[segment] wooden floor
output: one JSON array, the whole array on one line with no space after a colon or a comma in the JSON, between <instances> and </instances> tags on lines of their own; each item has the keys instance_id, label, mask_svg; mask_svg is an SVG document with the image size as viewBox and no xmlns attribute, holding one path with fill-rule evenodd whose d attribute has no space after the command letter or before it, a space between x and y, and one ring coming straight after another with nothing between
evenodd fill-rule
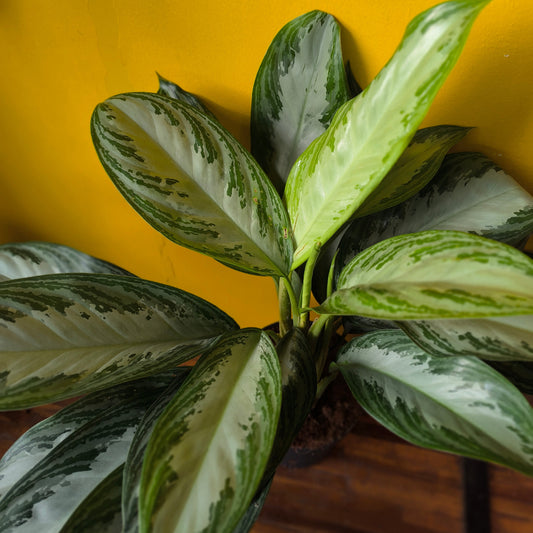
<instances>
[{"instance_id":1,"label":"wooden floor","mask_svg":"<svg viewBox=\"0 0 533 533\"><path fill-rule=\"evenodd\" d=\"M253 528L254 533L463 533L463 521L461 474L461 460L453 456L416 448L396 438L365 415L355 429L340 443L324 461L306 469L278 469L272 488L259 520ZM533 533L533 479L500 467L490 466L490 473L492 533ZM0 454L3 454L13 440L34 423L55 411L54 405L25 411L0 413Z\"/></svg>"}]
</instances>

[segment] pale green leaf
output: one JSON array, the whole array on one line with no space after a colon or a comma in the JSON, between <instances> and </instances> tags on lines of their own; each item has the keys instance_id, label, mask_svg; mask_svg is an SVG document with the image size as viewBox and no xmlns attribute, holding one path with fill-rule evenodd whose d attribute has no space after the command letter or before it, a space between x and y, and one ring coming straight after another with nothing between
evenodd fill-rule
<instances>
[{"instance_id":1,"label":"pale green leaf","mask_svg":"<svg viewBox=\"0 0 533 533\"><path fill-rule=\"evenodd\" d=\"M61 410L30 428L9 448L0 461L0 498L4 496L13 485L36 465L48 455L62 442L77 430L83 426L90 423L104 413L122 403L130 401L141 395L149 396L165 389L172 380L172 374L167 373L140 380L124 383L102 391L98 391L88 395Z\"/></svg>"},{"instance_id":2,"label":"pale green leaf","mask_svg":"<svg viewBox=\"0 0 533 533\"><path fill-rule=\"evenodd\" d=\"M435 355L471 355L488 360L499 360L503 361L516 360L533 361L533 315L499 317L482 319L413 321L400 322L399 325L410 338L426 351Z\"/></svg>"},{"instance_id":3,"label":"pale green leaf","mask_svg":"<svg viewBox=\"0 0 533 533\"><path fill-rule=\"evenodd\" d=\"M0 283L0 326L4 330L0 339L0 410L18 409L82 394L163 371L186 361L204 351L224 332L238 328L234 321L213 305L195 296L175 288L133 277L102 274L57 274L9 281Z\"/></svg>"},{"instance_id":4,"label":"pale green leaf","mask_svg":"<svg viewBox=\"0 0 533 533\"><path fill-rule=\"evenodd\" d=\"M514 245L519 243L533 232L533 197L499 167L482 154L466 152L451 154L445 157L442 166L432 182L407 201L389 210L351 222L339 246L338 271L360 251L380 241L396 235L436 229L466 231Z\"/></svg>"},{"instance_id":5,"label":"pale green leaf","mask_svg":"<svg viewBox=\"0 0 533 533\"><path fill-rule=\"evenodd\" d=\"M69 247L46 242L26 242L0 245L0 281L11 279L30 277L48 274L76 272L117 274L124 275L130 275L128 272L110 263L93 257Z\"/></svg>"},{"instance_id":6,"label":"pale green leaf","mask_svg":"<svg viewBox=\"0 0 533 533\"><path fill-rule=\"evenodd\" d=\"M317 243L325 243L356 211L389 171L408 144L426 113L437 92L458 58L474 20L488 0L457 0L441 4L417 16L408 26L402 42L391 59L374 80L361 94L340 108L327 131L314 141L297 160L288 178L285 194L297 247L293 263L294 269L307 259Z\"/></svg>"},{"instance_id":7,"label":"pale green leaf","mask_svg":"<svg viewBox=\"0 0 533 533\"><path fill-rule=\"evenodd\" d=\"M15 529L21 532L45 531L49 533L59 533L70 518L84 512L78 509L86 503L86 498L94 499L93 491L99 492L100 483L109 481L108 476L124 464L127 452L139 421L160 390L158 386L150 388L145 381L139 384L138 390L133 392L132 396L109 407L71 433L42 458L28 471L21 476L0 501L0 531L11 531Z\"/></svg>"},{"instance_id":8,"label":"pale green leaf","mask_svg":"<svg viewBox=\"0 0 533 533\"><path fill-rule=\"evenodd\" d=\"M355 339L345 346L339 355L337 365L359 403L383 425L401 437L417 445L494 462L533 476L533 410L519 391L497 372L475 357L435 357L428 354L414 344L399 330L375 332Z\"/></svg>"},{"instance_id":9,"label":"pale green leaf","mask_svg":"<svg viewBox=\"0 0 533 533\"><path fill-rule=\"evenodd\" d=\"M268 495L272 482L272 478L264 487L259 489L245 513L242 517L232 533L248 533L251 529L258 517L263 507Z\"/></svg>"},{"instance_id":10,"label":"pale green leaf","mask_svg":"<svg viewBox=\"0 0 533 533\"><path fill-rule=\"evenodd\" d=\"M265 333L259 330L244 330L227 336L209 353L202 357L157 422L145 455L140 492L140 531L171 531L231 533L248 507L259 484L274 439L281 401L281 378L279 364L275 350Z\"/></svg>"},{"instance_id":11,"label":"pale green leaf","mask_svg":"<svg viewBox=\"0 0 533 533\"><path fill-rule=\"evenodd\" d=\"M186 103L160 95L144 93L131 93L112 97L96 107L91 122L93 140L101 162L119 190L137 211L157 230L176 243L206 254L230 266L255 274L279 276L288 274L292 256L292 245L288 216L275 189L254 159L219 123Z\"/></svg>"},{"instance_id":12,"label":"pale green leaf","mask_svg":"<svg viewBox=\"0 0 533 533\"><path fill-rule=\"evenodd\" d=\"M189 373L190 369L181 367L176 377L155 401L146 413L140 423L130 447L125 466L122 501L123 533L137 533L139 529L139 492L144 455L153 430L158 419L181 386Z\"/></svg>"},{"instance_id":13,"label":"pale green leaf","mask_svg":"<svg viewBox=\"0 0 533 533\"><path fill-rule=\"evenodd\" d=\"M332 15L315 10L293 20L284 26L271 43L258 71L253 88L251 126L252 153L281 193L290 170L296 159L313 140L325 131L337 109L349 99L348 86L342 58L339 27Z\"/></svg>"},{"instance_id":14,"label":"pale green leaf","mask_svg":"<svg viewBox=\"0 0 533 533\"><path fill-rule=\"evenodd\" d=\"M359 315L374 318L397 320L450 318L480 318L494 316L533 314L533 260L510 246L467 233L451 231L427 231L414 234L402 235L388 239L368 248L353 259L340 274L336 291L316 310L322 314Z\"/></svg>"},{"instance_id":15,"label":"pale green leaf","mask_svg":"<svg viewBox=\"0 0 533 533\"><path fill-rule=\"evenodd\" d=\"M385 177L366 199L356 212L357 217L365 216L394 206L408 199L425 186L436 174L447 152L469 132L470 128L447 125L443 125L425 128L418 130L408 146Z\"/></svg>"}]
</instances>

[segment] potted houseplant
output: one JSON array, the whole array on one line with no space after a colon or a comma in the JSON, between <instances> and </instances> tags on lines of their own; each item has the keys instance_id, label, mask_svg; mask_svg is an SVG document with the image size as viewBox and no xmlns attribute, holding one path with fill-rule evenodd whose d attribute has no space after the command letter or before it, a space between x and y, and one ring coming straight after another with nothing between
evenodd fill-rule
<instances>
[{"instance_id":1,"label":"potted houseplant","mask_svg":"<svg viewBox=\"0 0 533 533\"><path fill-rule=\"evenodd\" d=\"M32 242L1 247L0 317L2 324L0 363L0 409L21 409L66 398L84 397L25 433L0 462L0 530L5 531L247 531L257 516L276 468L318 396L340 373L361 405L389 429L415 444L499 463L527 474L533 474L533 413L521 392L504 377L507 362L532 359L533 261L519 249L533 230L533 199L481 153L445 154L469 129L446 125L416 130L457 58L476 17L489 0L452 0L420 14L411 22L397 51L373 82L362 92L342 60L338 26L332 17L317 10L293 20L277 34L259 70L252 97L252 156L223 127L199 99L161 77L159 93L131 93L114 96L96 107L91 124L94 143L102 164L121 193L150 224L174 242L213 257L230 268L275 279L280 303L279 333L255 328L240 329L233 319L208 302L179 289L140 279L113 265L59 245ZM331 338L339 328L366 333L345 343L330 364L326 364ZM496 361L501 373L482 360ZM491 197L506 198L494 206Z\"/></svg>"}]
</instances>

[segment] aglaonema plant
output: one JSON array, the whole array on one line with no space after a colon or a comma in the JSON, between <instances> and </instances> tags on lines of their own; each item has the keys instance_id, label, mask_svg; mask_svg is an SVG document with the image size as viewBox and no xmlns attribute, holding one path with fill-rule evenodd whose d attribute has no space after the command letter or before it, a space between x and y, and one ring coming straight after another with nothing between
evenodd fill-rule
<instances>
[{"instance_id":1,"label":"aglaonema plant","mask_svg":"<svg viewBox=\"0 0 533 533\"><path fill-rule=\"evenodd\" d=\"M252 93L251 154L241 146L199 99L162 77L158 93L132 93L117 95L96 106L91 123L94 144L104 168L126 199L154 228L173 241L245 273L273 277L279 296L279 334L257 328L240 329L236 322L212 304L176 288L141 279L120 268L63 246L43 242L0 246L0 388L0 409L21 409L77 396L83 397L31 429L12 446L0 463L0 531L248 532L262 507L276 468L321 391L340 373L361 405L387 428L416 445L495 462L533 476L533 413L522 393L509 379L531 388L529 364L533 359L533 260L519 250L533 230L533 198L485 156L475 153L445 154L469 132L467 127L444 125L419 129L421 121L460 54L474 20L488 0L450 0L419 15L410 23L396 53L373 81L362 91L342 59L338 25L332 16L316 10L289 22L275 38L261 64ZM328 350L333 333L367 332L351 337L329 363Z\"/></svg>"}]
</instances>

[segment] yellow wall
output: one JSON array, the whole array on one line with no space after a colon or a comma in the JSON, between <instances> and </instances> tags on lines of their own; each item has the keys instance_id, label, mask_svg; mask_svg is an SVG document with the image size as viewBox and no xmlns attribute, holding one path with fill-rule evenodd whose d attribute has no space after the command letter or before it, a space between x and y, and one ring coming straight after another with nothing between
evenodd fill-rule
<instances>
[{"instance_id":1,"label":"yellow wall","mask_svg":"<svg viewBox=\"0 0 533 533\"><path fill-rule=\"evenodd\" d=\"M209 0L0 0L0 48L1 54L0 115L0 242L42 240L64 243L116 263L143 277L173 284L212 300L244 325L263 325L276 319L273 281L231 271L211 260L170 243L147 225L115 190L97 160L89 135L89 121L94 105L117 92L156 90L156 71L205 98L225 125L248 146L248 121L253 77L274 34L289 20L311 9L323 9L335 15L342 25L345 57L350 58L361 84L366 85L392 54L412 16L436 3L432 0L297 0L291 1ZM460 148L484 150L533 194L533 121L531 117L533 98L533 3L528 0L494 0L479 16L461 59L437 99L425 124L449 123L478 126Z\"/></svg>"}]
</instances>

